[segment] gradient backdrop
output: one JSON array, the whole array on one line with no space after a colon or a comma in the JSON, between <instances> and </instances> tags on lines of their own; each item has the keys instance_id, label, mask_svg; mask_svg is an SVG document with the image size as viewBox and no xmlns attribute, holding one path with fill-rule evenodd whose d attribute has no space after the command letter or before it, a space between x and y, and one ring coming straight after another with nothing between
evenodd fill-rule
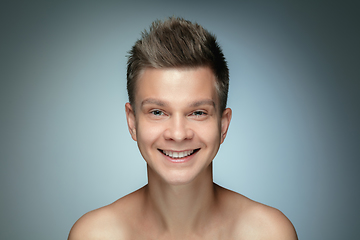
<instances>
[{"instance_id":1,"label":"gradient backdrop","mask_svg":"<svg viewBox=\"0 0 360 240\"><path fill-rule=\"evenodd\" d=\"M280 209L293 223L301 240L357 239L360 234L359 188L360 132L360 63L359 4L353 1L205 1L134 1L2 1L0 5L1 30L0 61L1 72L0 99L0 185L1 189L0 208L0 239L65 240L73 223L84 213L112 202L146 184L146 166L127 130L124 109L126 100L126 53L153 20L175 15L198 22L217 35L229 64L231 78L229 104L234 113L228 136L215 160L214 178L217 183L255 200Z\"/></svg>"}]
</instances>

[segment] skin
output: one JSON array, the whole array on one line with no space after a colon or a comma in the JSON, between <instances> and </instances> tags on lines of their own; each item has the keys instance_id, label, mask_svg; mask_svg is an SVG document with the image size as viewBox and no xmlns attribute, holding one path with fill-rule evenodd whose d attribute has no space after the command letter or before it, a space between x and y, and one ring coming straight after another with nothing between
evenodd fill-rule
<instances>
[{"instance_id":1,"label":"skin","mask_svg":"<svg viewBox=\"0 0 360 240\"><path fill-rule=\"evenodd\" d=\"M212 170L212 162L220 146L224 142L231 118L231 108L220 112L219 101L215 86L215 76L208 67L193 68L145 69L138 81L134 110L128 102L125 106L128 125L131 136L137 143L141 153L147 163L148 179L147 185L109 205L86 214L75 223L69 235L69 240L96 239L245 239L263 239L290 240L297 239L295 231L290 221L279 211L251 200L239 194L223 188L213 183ZM184 158L177 158L163 154L170 151L175 152L194 153Z\"/></svg>"}]
</instances>

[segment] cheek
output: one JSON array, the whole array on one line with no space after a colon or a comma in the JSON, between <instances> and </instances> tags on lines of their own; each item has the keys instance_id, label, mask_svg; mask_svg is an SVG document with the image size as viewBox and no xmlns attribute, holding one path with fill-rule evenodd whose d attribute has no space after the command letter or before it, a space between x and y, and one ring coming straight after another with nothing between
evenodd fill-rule
<instances>
[{"instance_id":1,"label":"cheek","mask_svg":"<svg viewBox=\"0 0 360 240\"><path fill-rule=\"evenodd\" d=\"M221 134L220 128L217 124L211 123L213 124L209 124L199 127L201 126L196 127L196 135L200 137L204 142L210 145L213 144L219 144L220 142L220 132Z\"/></svg>"},{"instance_id":2,"label":"cheek","mask_svg":"<svg viewBox=\"0 0 360 240\"><path fill-rule=\"evenodd\" d=\"M151 164L151 159L153 159L155 152L153 151L154 149L154 145L157 141L161 135L161 131L160 131L159 127L153 124L147 124L143 122L141 123L137 125L137 144L140 152L145 161L149 164Z\"/></svg>"},{"instance_id":3,"label":"cheek","mask_svg":"<svg viewBox=\"0 0 360 240\"><path fill-rule=\"evenodd\" d=\"M147 145L152 143L161 136L162 131L162 125L160 124L152 124L145 121L141 122L140 120L139 123L137 125L137 136L139 145L147 144Z\"/></svg>"}]
</instances>

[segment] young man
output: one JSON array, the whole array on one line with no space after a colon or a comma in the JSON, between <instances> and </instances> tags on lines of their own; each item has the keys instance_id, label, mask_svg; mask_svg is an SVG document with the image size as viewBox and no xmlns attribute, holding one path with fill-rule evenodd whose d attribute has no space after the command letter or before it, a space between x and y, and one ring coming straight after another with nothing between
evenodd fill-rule
<instances>
[{"instance_id":1,"label":"young man","mask_svg":"<svg viewBox=\"0 0 360 240\"><path fill-rule=\"evenodd\" d=\"M253 201L239 194L223 188L213 183L212 170L212 161L225 138L231 119L231 109L226 107L229 79L228 68L223 54L214 37L200 26L179 18L171 18L163 22L159 21L153 23L149 32L145 32L132 48L128 62L127 81L129 101L125 106L128 127L132 138L137 142L140 152L147 163L148 181L147 185L109 205L86 214L77 221L70 232L69 240L113 239L235 239L265 239L288 240L298 239L291 223L280 211Z\"/></svg>"}]
</instances>

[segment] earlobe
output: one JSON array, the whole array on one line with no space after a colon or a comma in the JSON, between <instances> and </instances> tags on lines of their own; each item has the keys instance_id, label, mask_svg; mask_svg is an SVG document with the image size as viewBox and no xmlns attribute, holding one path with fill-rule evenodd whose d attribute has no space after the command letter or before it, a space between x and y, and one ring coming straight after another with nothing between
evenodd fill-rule
<instances>
[{"instance_id":1,"label":"earlobe","mask_svg":"<svg viewBox=\"0 0 360 240\"><path fill-rule=\"evenodd\" d=\"M130 103L128 101L125 105L125 109L127 121L129 131L131 136L134 141L137 141L136 132L136 127L135 114L133 109Z\"/></svg>"},{"instance_id":2,"label":"earlobe","mask_svg":"<svg viewBox=\"0 0 360 240\"><path fill-rule=\"evenodd\" d=\"M221 123L221 144L223 143L227 134L227 133L230 123L232 115L232 110L230 108L226 108L223 112L222 114Z\"/></svg>"}]
</instances>

